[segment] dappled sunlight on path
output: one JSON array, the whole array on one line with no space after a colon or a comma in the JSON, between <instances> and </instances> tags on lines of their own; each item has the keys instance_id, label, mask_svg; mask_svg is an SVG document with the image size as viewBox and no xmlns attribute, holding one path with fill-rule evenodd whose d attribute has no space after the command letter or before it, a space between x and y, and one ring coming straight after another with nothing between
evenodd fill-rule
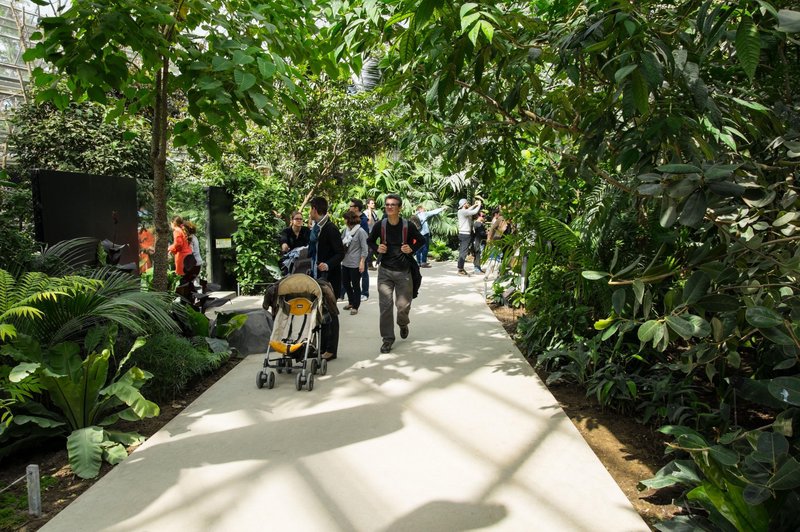
<instances>
[{"instance_id":1,"label":"dappled sunlight on path","mask_svg":"<svg viewBox=\"0 0 800 532\"><path fill-rule=\"evenodd\" d=\"M275 390L257 389L254 380L263 358L252 354L49 524L47 530L268 530L449 531L485 528L501 530L648 530L488 309L482 297L483 279L457 276L453 264L438 264L426 271L420 297L413 302L410 338L396 342L390 354L379 354L377 298L364 302L357 316L341 315L340 359L330 364L328 375L317 379L313 392L295 391L293 375L278 375Z\"/></svg>"}]
</instances>

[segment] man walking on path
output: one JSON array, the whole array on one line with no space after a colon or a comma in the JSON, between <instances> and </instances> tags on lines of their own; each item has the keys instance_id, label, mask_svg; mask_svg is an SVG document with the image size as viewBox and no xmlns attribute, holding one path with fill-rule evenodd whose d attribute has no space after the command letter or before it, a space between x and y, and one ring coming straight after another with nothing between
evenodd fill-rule
<instances>
[{"instance_id":1,"label":"man walking on path","mask_svg":"<svg viewBox=\"0 0 800 532\"><path fill-rule=\"evenodd\" d=\"M468 275L464 268L468 250L472 239L472 230L473 222L472 217L480 211L482 201L478 200L473 207L468 203L467 199L461 198L458 203L459 209L457 213L458 220L459 242L458 274L463 275Z\"/></svg>"},{"instance_id":2,"label":"man walking on path","mask_svg":"<svg viewBox=\"0 0 800 532\"><path fill-rule=\"evenodd\" d=\"M367 218L368 226L367 233L369 234L375 224L381 217L375 207L375 201L372 197L367 200L367 208L364 213ZM373 263L374 257L374 252L370 250L367 260L368 270L377 270Z\"/></svg>"},{"instance_id":3,"label":"man walking on path","mask_svg":"<svg viewBox=\"0 0 800 532\"><path fill-rule=\"evenodd\" d=\"M310 217L314 224L311 230L309 249L309 254L312 260L312 276L318 279L329 281L336 295L341 288L341 262L345 254L344 246L338 228L329 220L327 199L320 197L313 197L309 203L310 207ZM339 319L335 312L329 313L331 319L328 324L323 326L321 338L322 342L322 358L326 360L332 360L337 358L339 334Z\"/></svg>"},{"instance_id":4,"label":"man walking on path","mask_svg":"<svg viewBox=\"0 0 800 532\"><path fill-rule=\"evenodd\" d=\"M432 217L444 211L448 207L445 206L428 211L426 211L423 205L418 205L416 214L421 223L420 232L425 241L424 245L416 252L416 257L420 267L427 268L431 267L427 259L428 252L431 241L430 229L427 220Z\"/></svg>"},{"instance_id":5,"label":"man walking on path","mask_svg":"<svg viewBox=\"0 0 800 532\"><path fill-rule=\"evenodd\" d=\"M359 199L355 198L351 198L349 202L349 210L353 211L360 217L360 225L366 234L368 235L370 231L369 217L363 212L364 206L363 202ZM369 297L369 275L368 268L365 267L361 275L361 292L360 301L366 301ZM371 254L371 250L367 252Z\"/></svg>"},{"instance_id":6,"label":"man walking on path","mask_svg":"<svg viewBox=\"0 0 800 532\"><path fill-rule=\"evenodd\" d=\"M400 328L400 338L407 338L409 331L409 316L413 294L413 286L410 261L414 261L413 254L423 245L424 240L418 229L412 224L403 221L400 216L402 201L397 194L387 194L384 205L387 220L374 224L367 243L381 255L377 283L378 287L380 318L380 333L382 337L381 353L389 353L395 340L394 327L393 304L397 309L397 324Z\"/></svg>"}]
</instances>

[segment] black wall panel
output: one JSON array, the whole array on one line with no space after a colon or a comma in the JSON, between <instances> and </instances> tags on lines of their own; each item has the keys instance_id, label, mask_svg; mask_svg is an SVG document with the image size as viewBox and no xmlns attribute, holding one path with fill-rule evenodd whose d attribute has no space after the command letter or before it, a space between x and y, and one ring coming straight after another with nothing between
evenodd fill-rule
<instances>
[{"instance_id":1,"label":"black wall panel","mask_svg":"<svg viewBox=\"0 0 800 532\"><path fill-rule=\"evenodd\" d=\"M138 261L137 211L136 180L128 178L94 175L46 170L33 170L32 177L36 239L51 246L59 241L82 237L92 237L101 240L108 239L117 244L127 244L121 255L120 264ZM87 259L93 256L94 250L87 250Z\"/></svg>"}]
</instances>

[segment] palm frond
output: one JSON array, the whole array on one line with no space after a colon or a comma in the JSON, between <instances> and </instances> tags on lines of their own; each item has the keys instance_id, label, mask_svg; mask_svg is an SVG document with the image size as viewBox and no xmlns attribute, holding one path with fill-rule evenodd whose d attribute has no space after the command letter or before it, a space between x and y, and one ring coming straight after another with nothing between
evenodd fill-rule
<instances>
[{"instance_id":1,"label":"palm frond","mask_svg":"<svg viewBox=\"0 0 800 532\"><path fill-rule=\"evenodd\" d=\"M564 223L557 219L550 217L543 217L538 222L538 233L545 239L551 241L558 250L568 255L574 253L579 246L581 241L579 233Z\"/></svg>"}]
</instances>

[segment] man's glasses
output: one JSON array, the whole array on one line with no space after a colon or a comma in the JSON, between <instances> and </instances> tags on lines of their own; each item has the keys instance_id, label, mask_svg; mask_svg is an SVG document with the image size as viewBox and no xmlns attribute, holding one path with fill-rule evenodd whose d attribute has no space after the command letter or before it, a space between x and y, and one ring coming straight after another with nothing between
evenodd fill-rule
<instances>
[{"instance_id":1,"label":"man's glasses","mask_svg":"<svg viewBox=\"0 0 800 532\"><path fill-rule=\"evenodd\" d=\"M397 203L387 203L386 202L385 207L397 207L401 204Z\"/></svg>"}]
</instances>

